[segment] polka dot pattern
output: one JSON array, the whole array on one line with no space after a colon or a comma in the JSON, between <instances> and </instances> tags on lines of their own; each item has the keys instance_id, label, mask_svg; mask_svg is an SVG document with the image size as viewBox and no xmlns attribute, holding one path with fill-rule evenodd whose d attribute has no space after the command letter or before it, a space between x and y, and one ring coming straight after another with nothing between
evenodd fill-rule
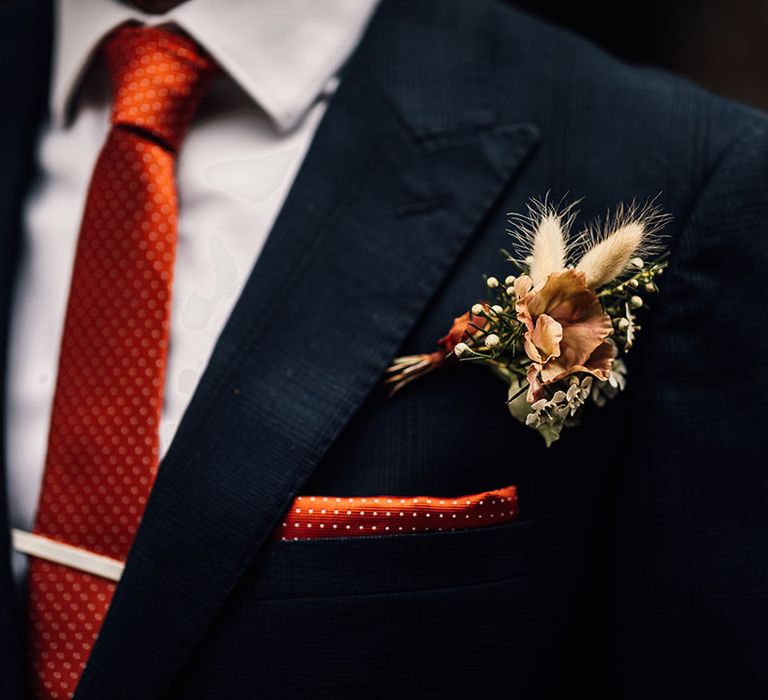
<instances>
[{"instance_id":1,"label":"polka dot pattern","mask_svg":"<svg viewBox=\"0 0 768 700\"><path fill-rule=\"evenodd\" d=\"M186 131L212 74L214 66L210 59L202 55L191 40L165 30L138 26L126 25L117 29L105 44L105 57L114 87L112 123L141 128L153 134L173 150L177 150Z\"/></svg>"},{"instance_id":2,"label":"polka dot pattern","mask_svg":"<svg viewBox=\"0 0 768 700\"><path fill-rule=\"evenodd\" d=\"M383 496L356 497L298 496L285 515L283 522L274 532L274 538L282 540L302 540L307 538L393 535L432 531L446 531L487 526L517 520L519 513L516 487L512 485L501 489L452 498L423 496L415 497Z\"/></svg>"},{"instance_id":3,"label":"polka dot pattern","mask_svg":"<svg viewBox=\"0 0 768 700\"><path fill-rule=\"evenodd\" d=\"M114 83L113 124L94 168L77 245L61 347L44 476L34 532L114 559L126 559L156 475L159 461L158 435L170 325L172 277L176 243L177 203L174 168L176 152L212 72L214 64L197 54L191 40L165 30L124 25L108 37L103 49ZM32 558L29 573L30 652L37 697L52 700L71 698L111 601L115 583L64 566Z\"/></svg>"}]
</instances>

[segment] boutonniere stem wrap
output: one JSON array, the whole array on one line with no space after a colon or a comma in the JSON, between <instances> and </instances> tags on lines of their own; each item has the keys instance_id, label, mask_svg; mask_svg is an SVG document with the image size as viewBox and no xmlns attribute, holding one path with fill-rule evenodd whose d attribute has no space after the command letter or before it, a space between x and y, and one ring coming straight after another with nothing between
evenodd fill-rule
<instances>
[{"instance_id":1,"label":"boutonniere stem wrap","mask_svg":"<svg viewBox=\"0 0 768 700\"><path fill-rule=\"evenodd\" d=\"M465 314L456 318L434 352L395 358L384 380L394 394L415 379L439 368L471 362L484 364L507 384L507 405L512 416L540 433L548 446L558 439L563 428L577 425L585 407L589 402L601 406L624 389L627 369L622 357L630 350L640 328L636 318L649 296L658 292L657 280L668 264L661 243L661 231L671 218L653 203L621 205L614 212L588 223L576 236L569 235L577 216L574 202L564 207L550 205L546 200L532 200L525 215L509 215L515 252L503 251L515 274L485 277L489 298L475 303Z\"/></svg>"}]
</instances>

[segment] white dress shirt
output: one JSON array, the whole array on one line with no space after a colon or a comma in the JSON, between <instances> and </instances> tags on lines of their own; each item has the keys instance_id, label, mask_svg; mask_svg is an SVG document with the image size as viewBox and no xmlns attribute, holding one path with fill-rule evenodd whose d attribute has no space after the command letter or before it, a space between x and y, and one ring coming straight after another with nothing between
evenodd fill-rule
<instances>
[{"instance_id":1,"label":"white dress shirt","mask_svg":"<svg viewBox=\"0 0 768 700\"><path fill-rule=\"evenodd\" d=\"M162 16L144 14L115 0L59 0L56 6L53 74L50 99L51 117L41 132L37 153L40 174L26 200L23 215L24 251L12 308L6 436L11 527L32 529L43 472L61 336L77 239L91 172L110 125L111 89L102 64L93 60L99 41L116 26L131 19L152 25L175 23L205 47L223 70L210 86L181 149L176 166L180 207L173 285L171 331L160 433L160 457L165 454L219 335L262 248L335 87L336 73L357 43L378 0L190 0ZM25 571L25 560L19 555L13 560L19 579Z\"/></svg>"}]
</instances>

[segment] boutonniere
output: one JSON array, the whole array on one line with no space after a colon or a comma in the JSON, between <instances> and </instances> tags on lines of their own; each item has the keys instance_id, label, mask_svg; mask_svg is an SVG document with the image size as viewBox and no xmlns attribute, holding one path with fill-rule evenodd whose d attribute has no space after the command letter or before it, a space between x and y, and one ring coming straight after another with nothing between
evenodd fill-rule
<instances>
[{"instance_id":1,"label":"boutonniere","mask_svg":"<svg viewBox=\"0 0 768 700\"><path fill-rule=\"evenodd\" d=\"M629 351L640 328L636 319L648 296L658 291L657 278L668 264L659 233L672 217L650 202L640 206L633 202L587 224L575 237L569 234L578 215L574 208L579 200L564 207L550 205L546 200L532 200L525 215L510 215L510 234L515 241L514 252L501 251L517 273L499 277L490 275L485 279L490 298L473 304L468 312L455 319L448 333L438 341L435 352L395 358L384 379L392 395L414 380L436 369L473 361L485 365L507 384L507 405L512 416L541 434L548 446L558 439L563 428L577 425L588 402L601 406L624 389L627 374L623 356Z\"/></svg>"}]
</instances>

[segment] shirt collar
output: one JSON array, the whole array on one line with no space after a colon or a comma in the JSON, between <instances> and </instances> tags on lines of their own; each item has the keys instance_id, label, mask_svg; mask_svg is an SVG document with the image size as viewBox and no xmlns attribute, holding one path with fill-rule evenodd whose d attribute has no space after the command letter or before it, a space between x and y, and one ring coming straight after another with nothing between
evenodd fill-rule
<instances>
[{"instance_id":1,"label":"shirt collar","mask_svg":"<svg viewBox=\"0 0 768 700\"><path fill-rule=\"evenodd\" d=\"M378 0L228 0L189 0L163 15L148 15L115 0L58 0L56 19L55 58L51 96L51 111L55 121L63 125L69 103L101 40L115 27L130 20L153 25L175 23L205 47L220 65L272 119L280 130L288 130L293 127L331 80L358 42Z\"/></svg>"}]
</instances>

